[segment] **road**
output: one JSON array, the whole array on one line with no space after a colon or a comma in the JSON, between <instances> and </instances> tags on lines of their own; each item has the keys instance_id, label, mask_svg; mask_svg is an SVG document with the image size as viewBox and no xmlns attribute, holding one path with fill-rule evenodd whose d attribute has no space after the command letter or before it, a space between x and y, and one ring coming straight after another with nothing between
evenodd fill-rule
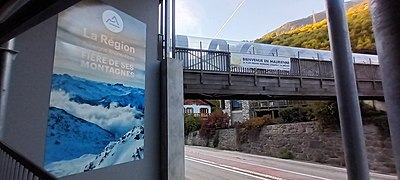
<instances>
[{"instance_id":1,"label":"road","mask_svg":"<svg viewBox=\"0 0 400 180\"><path fill-rule=\"evenodd\" d=\"M346 170L345 168L341 168L318 164L268 157L242 153L234 151L228 151L196 146L185 146L186 180L287 180L347 180ZM370 173L372 180L396 180L397 176L374 173Z\"/></svg>"}]
</instances>

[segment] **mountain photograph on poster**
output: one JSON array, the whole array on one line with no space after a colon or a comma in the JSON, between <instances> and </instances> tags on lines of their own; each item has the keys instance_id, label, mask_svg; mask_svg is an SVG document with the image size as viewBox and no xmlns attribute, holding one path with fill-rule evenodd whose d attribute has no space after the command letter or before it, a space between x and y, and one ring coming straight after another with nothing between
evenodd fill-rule
<instances>
[{"instance_id":1,"label":"mountain photograph on poster","mask_svg":"<svg viewBox=\"0 0 400 180\"><path fill-rule=\"evenodd\" d=\"M144 153L144 89L129 87L122 84L113 84L93 81L78 77L71 76L67 74L53 74L48 122L47 140L46 144L45 169L54 175L60 177L127 162L134 160L143 159Z\"/></svg>"}]
</instances>

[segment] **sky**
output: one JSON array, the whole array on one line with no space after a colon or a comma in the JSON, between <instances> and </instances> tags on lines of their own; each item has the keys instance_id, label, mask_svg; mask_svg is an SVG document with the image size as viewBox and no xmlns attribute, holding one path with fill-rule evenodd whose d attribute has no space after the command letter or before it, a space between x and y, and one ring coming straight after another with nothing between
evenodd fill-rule
<instances>
[{"instance_id":1,"label":"sky","mask_svg":"<svg viewBox=\"0 0 400 180\"><path fill-rule=\"evenodd\" d=\"M318 12L325 10L325 0L245 0L238 10L217 36L217 38L240 41L245 40L254 40L290 21L300 19L311 15L313 11ZM214 38L223 25L244 0L176 0L176 34L203 37Z\"/></svg>"}]
</instances>

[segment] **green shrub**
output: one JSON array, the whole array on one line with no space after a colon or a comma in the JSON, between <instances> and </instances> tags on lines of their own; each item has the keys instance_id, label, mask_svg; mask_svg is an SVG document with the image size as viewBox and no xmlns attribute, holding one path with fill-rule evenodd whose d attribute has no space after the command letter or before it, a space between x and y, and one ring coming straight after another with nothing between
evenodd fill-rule
<instances>
[{"instance_id":1,"label":"green shrub","mask_svg":"<svg viewBox=\"0 0 400 180\"><path fill-rule=\"evenodd\" d=\"M210 108L212 108L212 112L219 110L221 106L221 101L224 101L222 100L208 100L208 102L209 102L214 105Z\"/></svg>"},{"instance_id":2,"label":"green shrub","mask_svg":"<svg viewBox=\"0 0 400 180\"><path fill-rule=\"evenodd\" d=\"M373 124L378 127L378 128L382 134L386 136L390 136L389 126L386 112L374 109L374 108L364 103L359 104L361 108L361 112L363 119L364 124Z\"/></svg>"},{"instance_id":3,"label":"green shrub","mask_svg":"<svg viewBox=\"0 0 400 180\"><path fill-rule=\"evenodd\" d=\"M187 135L191 132L199 130L201 126L201 119L200 117L196 117L190 114L185 114L184 117L184 131L185 135Z\"/></svg>"},{"instance_id":4,"label":"green shrub","mask_svg":"<svg viewBox=\"0 0 400 180\"><path fill-rule=\"evenodd\" d=\"M332 128L339 128L340 126L340 122L338 109L336 101L327 101L325 102L319 102L314 104L313 109L314 114L319 126L321 129Z\"/></svg>"},{"instance_id":5,"label":"green shrub","mask_svg":"<svg viewBox=\"0 0 400 180\"><path fill-rule=\"evenodd\" d=\"M362 102L360 103L361 113L363 117L380 116L386 116L386 112L379 110L374 109L373 107L369 105Z\"/></svg>"},{"instance_id":6,"label":"green shrub","mask_svg":"<svg viewBox=\"0 0 400 180\"><path fill-rule=\"evenodd\" d=\"M283 159L294 159L294 157L293 153L292 153L288 151L282 151L284 152L280 152L277 157Z\"/></svg>"},{"instance_id":7,"label":"green shrub","mask_svg":"<svg viewBox=\"0 0 400 180\"><path fill-rule=\"evenodd\" d=\"M268 125L275 124L273 121L273 120L270 115L265 115L261 117L258 117L252 118L243 122L239 124L238 123L239 127L247 129L260 128L264 126L264 125Z\"/></svg>"},{"instance_id":8,"label":"green shrub","mask_svg":"<svg viewBox=\"0 0 400 180\"><path fill-rule=\"evenodd\" d=\"M295 106L293 107L289 107L282 110L279 113L280 116L283 121L283 123L291 123L302 122L306 122L314 120L314 115L312 111L312 108L308 107Z\"/></svg>"},{"instance_id":9,"label":"green shrub","mask_svg":"<svg viewBox=\"0 0 400 180\"><path fill-rule=\"evenodd\" d=\"M340 128L340 122L338 108L336 101L330 101L324 102L316 103L313 108L315 116L321 129L330 128ZM389 129L386 112L378 110L376 110L372 107L362 102L361 101L360 107L363 124L373 124L378 127L381 133L386 136L389 136Z\"/></svg>"},{"instance_id":10,"label":"green shrub","mask_svg":"<svg viewBox=\"0 0 400 180\"><path fill-rule=\"evenodd\" d=\"M263 115L265 116L252 118L241 123L236 124L237 142L243 144L241 143L245 143L247 139L252 140L250 141L255 141L258 139L261 129L264 125L267 125L276 124L270 115Z\"/></svg>"},{"instance_id":11,"label":"green shrub","mask_svg":"<svg viewBox=\"0 0 400 180\"><path fill-rule=\"evenodd\" d=\"M375 124L373 125L377 126L380 131L384 136L388 137L390 136L390 132L389 127L388 120L386 115L382 115L380 116L366 117L365 118L365 123Z\"/></svg>"}]
</instances>

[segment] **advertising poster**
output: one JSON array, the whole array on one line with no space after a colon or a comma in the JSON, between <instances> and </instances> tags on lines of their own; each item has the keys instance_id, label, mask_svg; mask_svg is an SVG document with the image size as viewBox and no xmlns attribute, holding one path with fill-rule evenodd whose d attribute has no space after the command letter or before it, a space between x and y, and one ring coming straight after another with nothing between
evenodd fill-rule
<instances>
[{"instance_id":1,"label":"advertising poster","mask_svg":"<svg viewBox=\"0 0 400 180\"><path fill-rule=\"evenodd\" d=\"M279 70L286 71L290 71L290 58L286 57L272 56L266 56L250 54L244 54L232 53L231 56L231 65L240 67L253 68L264 69Z\"/></svg>"},{"instance_id":2,"label":"advertising poster","mask_svg":"<svg viewBox=\"0 0 400 180\"><path fill-rule=\"evenodd\" d=\"M144 158L144 109L145 77L146 25L138 20L117 9L96 0L84 0L59 14L54 62L46 139L44 168L57 177L61 177L128 162Z\"/></svg>"}]
</instances>

